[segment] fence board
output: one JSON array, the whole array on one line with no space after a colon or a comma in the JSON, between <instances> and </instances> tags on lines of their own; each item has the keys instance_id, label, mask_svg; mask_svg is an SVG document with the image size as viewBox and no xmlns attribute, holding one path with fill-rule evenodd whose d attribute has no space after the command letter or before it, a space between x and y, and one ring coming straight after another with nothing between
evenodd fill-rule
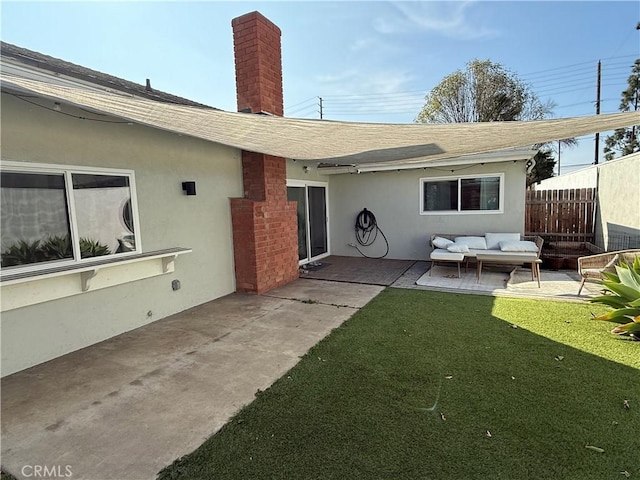
<instances>
[{"instance_id":1,"label":"fence board","mask_svg":"<svg viewBox=\"0 0 640 480\"><path fill-rule=\"evenodd\" d=\"M594 226L595 198L595 189L591 188L576 189L532 191L526 191L525 230L526 235L552 235L563 238L567 241L592 241L595 235Z\"/></svg>"}]
</instances>

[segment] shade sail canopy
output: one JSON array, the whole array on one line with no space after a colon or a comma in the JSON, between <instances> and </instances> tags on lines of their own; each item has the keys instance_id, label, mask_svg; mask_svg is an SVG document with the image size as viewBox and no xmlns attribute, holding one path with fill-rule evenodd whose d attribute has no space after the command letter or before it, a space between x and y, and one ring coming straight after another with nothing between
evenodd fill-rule
<instances>
[{"instance_id":1,"label":"shade sail canopy","mask_svg":"<svg viewBox=\"0 0 640 480\"><path fill-rule=\"evenodd\" d=\"M500 122L453 124L385 124L308 120L223 111L182 105L163 103L125 94L51 84L2 73L0 77L3 88L32 94L125 119L129 121L242 149L281 157L343 165L371 164L378 162L421 162L495 151L502 149L525 146L640 124L640 112L631 112L572 118L519 122Z\"/></svg>"}]
</instances>

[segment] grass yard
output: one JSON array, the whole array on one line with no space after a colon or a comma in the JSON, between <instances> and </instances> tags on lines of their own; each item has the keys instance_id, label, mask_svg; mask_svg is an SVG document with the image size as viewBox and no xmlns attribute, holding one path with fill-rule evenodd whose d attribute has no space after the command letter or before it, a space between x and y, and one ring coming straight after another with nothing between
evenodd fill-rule
<instances>
[{"instance_id":1,"label":"grass yard","mask_svg":"<svg viewBox=\"0 0 640 480\"><path fill-rule=\"evenodd\" d=\"M387 289L304 356L301 362L231 420L197 450L161 471L159 479L494 479L601 479L640 478L640 342L627 341L609 334L613 324L590 320L590 312L603 313L604 307L585 304Z\"/></svg>"}]
</instances>

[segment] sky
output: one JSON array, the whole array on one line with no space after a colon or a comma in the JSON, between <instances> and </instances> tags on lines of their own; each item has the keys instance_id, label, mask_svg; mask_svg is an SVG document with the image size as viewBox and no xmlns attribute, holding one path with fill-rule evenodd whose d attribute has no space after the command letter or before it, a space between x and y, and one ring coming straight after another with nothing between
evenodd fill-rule
<instances>
[{"instance_id":1,"label":"sky","mask_svg":"<svg viewBox=\"0 0 640 480\"><path fill-rule=\"evenodd\" d=\"M598 60L602 62L600 113L616 113L635 59L640 58L640 1L441 1L378 2L362 1L231 1L134 1L37 2L1 0L1 40L141 84L150 79L152 87L228 111L236 111L235 82L231 19L257 10L281 28L285 116L303 118L320 118L320 97L324 119L359 122L412 123L424 104L424 98L442 79L477 58L499 63L527 84L541 100L554 102L553 118L593 115L595 111ZM580 137L578 147L561 149L560 169L563 174L593 163L595 154L594 135ZM600 149L608 133L600 134Z\"/></svg>"}]
</instances>

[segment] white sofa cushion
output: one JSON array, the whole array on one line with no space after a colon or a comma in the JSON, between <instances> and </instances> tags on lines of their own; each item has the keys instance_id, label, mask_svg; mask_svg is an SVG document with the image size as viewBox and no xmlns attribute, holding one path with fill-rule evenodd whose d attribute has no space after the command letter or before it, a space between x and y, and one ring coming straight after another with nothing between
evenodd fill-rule
<instances>
[{"instance_id":1,"label":"white sofa cushion","mask_svg":"<svg viewBox=\"0 0 640 480\"><path fill-rule=\"evenodd\" d=\"M462 253L467 253L470 251L469 246L465 244L452 243L446 247L449 252Z\"/></svg>"},{"instance_id":2,"label":"white sofa cushion","mask_svg":"<svg viewBox=\"0 0 640 480\"><path fill-rule=\"evenodd\" d=\"M470 236L461 236L459 237L455 237L455 243L461 245L466 245L470 249L487 250L487 245L484 237Z\"/></svg>"},{"instance_id":3,"label":"white sofa cushion","mask_svg":"<svg viewBox=\"0 0 640 480\"><path fill-rule=\"evenodd\" d=\"M464 260L464 254L460 253L450 252L444 249L436 249L431 252L430 257L431 260L450 261L460 262Z\"/></svg>"},{"instance_id":4,"label":"white sofa cushion","mask_svg":"<svg viewBox=\"0 0 640 480\"><path fill-rule=\"evenodd\" d=\"M440 237L436 236L432 241L433 246L437 248L445 249L450 245L454 243L453 241L443 237Z\"/></svg>"},{"instance_id":5,"label":"white sofa cushion","mask_svg":"<svg viewBox=\"0 0 640 480\"><path fill-rule=\"evenodd\" d=\"M520 241L520 233L485 233L486 244L486 248L492 250L497 250L501 249L500 242L515 242Z\"/></svg>"},{"instance_id":6,"label":"white sofa cushion","mask_svg":"<svg viewBox=\"0 0 640 480\"><path fill-rule=\"evenodd\" d=\"M504 252L538 252L538 247L534 242L528 241L501 241L499 245L500 245L500 250Z\"/></svg>"}]
</instances>

